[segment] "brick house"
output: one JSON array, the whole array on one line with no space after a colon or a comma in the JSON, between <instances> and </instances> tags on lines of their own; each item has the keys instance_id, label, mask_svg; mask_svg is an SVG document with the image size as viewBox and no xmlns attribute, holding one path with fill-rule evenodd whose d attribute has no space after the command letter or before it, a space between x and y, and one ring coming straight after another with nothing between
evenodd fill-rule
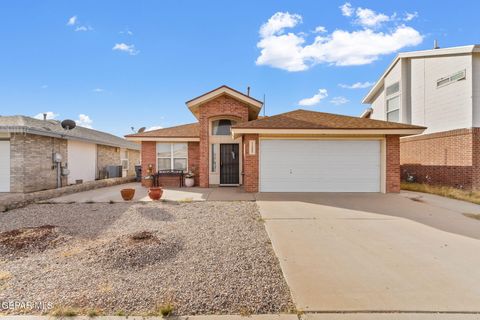
<instances>
[{"instance_id":1,"label":"brick house","mask_svg":"<svg viewBox=\"0 0 480 320\"><path fill-rule=\"evenodd\" d=\"M146 172L149 167L154 171L175 169L195 172L195 184L200 187L221 186L243 186L246 192L348 192L398 192L400 180L399 157L399 137L423 132L424 127L302 110L297 110L269 117L259 117L262 102L227 86L222 86L185 103L199 122L129 135L125 139L141 143L142 172Z\"/></svg>"},{"instance_id":2,"label":"brick house","mask_svg":"<svg viewBox=\"0 0 480 320\"><path fill-rule=\"evenodd\" d=\"M366 96L363 102L372 106L361 115L373 119L392 121L428 127L423 134L401 138L400 143L401 155L400 160L403 179L408 175L414 176L418 182L423 182L469 189L480 189L480 45L465 46L401 53L395 58Z\"/></svg>"},{"instance_id":3,"label":"brick house","mask_svg":"<svg viewBox=\"0 0 480 320\"><path fill-rule=\"evenodd\" d=\"M80 180L84 182L103 179L108 176L106 170L107 166L122 166L122 176L135 176L135 165L140 163L140 148L138 144L127 141L122 138L103 132L78 126L68 132L62 128L59 121L53 120L41 120L24 116L0 116L0 192L31 192L55 188L76 183ZM54 162L54 154L57 158L58 163Z\"/></svg>"}]
</instances>

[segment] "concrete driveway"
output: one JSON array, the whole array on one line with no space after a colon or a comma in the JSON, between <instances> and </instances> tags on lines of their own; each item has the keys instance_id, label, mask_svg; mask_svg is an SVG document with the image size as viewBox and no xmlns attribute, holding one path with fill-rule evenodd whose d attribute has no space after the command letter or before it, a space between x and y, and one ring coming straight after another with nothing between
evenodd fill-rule
<instances>
[{"instance_id":1,"label":"concrete driveway","mask_svg":"<svg viewBox=\"0 0 480 320\"><path fill-rule=\"evenodd\" d=\"M480 206L439 197L414 193L398 194L258 194L257 199L267 230L298 309L315 312L340 311L469 312L480 312L480 221L465 217L462 213L480 213Z\"/></svg>"}]
</instances>

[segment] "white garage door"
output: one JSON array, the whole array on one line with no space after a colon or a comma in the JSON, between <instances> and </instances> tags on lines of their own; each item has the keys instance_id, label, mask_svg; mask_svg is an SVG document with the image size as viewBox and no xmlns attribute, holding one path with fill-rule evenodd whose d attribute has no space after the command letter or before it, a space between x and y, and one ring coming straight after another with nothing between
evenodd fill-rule
<instances>
[{"instance_id":1,"label":"white garage door","mask_svg":"<svg viewBox=\"0 0 480 320\"><path fill-rule=\"evenodd\" d=\"M0 140L0 192L10 192L10 142L8 141L4 141Z\"/></svg>"},{"instance_id":2,"label":"white garage door","mask_svg":"<svg viewBox=\"0 0 480 320\"><path fill-rule=\"evenodd\" d=\"M83 182L90 181L94 181L96 176L96 144L88 143L77 141L68 140L68 168L70 171L68 178L68 184L74 184L78 180L83 180Z\"/></svg>"},{"instance_id":3,"label":"white garage door","mask_svg":"<svg viewBox=\"0 0 480 320\"><path fill-rule=\"evenodd\" d=\"M381 148L380 141L340 140L260 140L260 191L265 192L380 192L381 166Z\"/></svg>"}]
</instances>

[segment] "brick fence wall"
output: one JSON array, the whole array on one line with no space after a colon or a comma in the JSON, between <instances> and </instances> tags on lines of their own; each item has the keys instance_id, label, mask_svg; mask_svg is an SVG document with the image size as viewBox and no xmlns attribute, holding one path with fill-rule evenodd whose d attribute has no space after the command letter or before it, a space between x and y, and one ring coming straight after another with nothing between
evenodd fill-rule
<instances>
[{"instance_id":1,"label":"brick fence wall","mask_svg":"<svg viewBox=\"0 0 480 320\"><path fill-rule=\"evenodd\" d=\"M393 135L387 135L386 138L386 192L391 193L400 192L400 141L399 136Z\"/></svg>"},{"instance_id":2,"label":"brick fence wall","mask_svg":"<svg viewBox=\"0 0 480 320\"><path fill-rule=\"evenodd\" d=\"M459 129L449 131L402 138L400 144L401 154L400 158L402 178L406 179L407 173L415 177L417 182L451 186L465 188L472 188L475 184L474 180L478 180L479 174L473 168L479 168L479 164L477 160L478 151L474 151L476 145L479 146L478 137L478 129Z\"/></svg>"}]
</instances>

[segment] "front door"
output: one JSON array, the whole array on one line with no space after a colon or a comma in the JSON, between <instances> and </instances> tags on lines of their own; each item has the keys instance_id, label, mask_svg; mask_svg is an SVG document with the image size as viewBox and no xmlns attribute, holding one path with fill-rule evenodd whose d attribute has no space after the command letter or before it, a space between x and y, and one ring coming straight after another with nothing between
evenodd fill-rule
<instances>
[{"instance_id":1,"label":"front door","mask_svg":"<svg viewBox=\"0 0 480 320\"><path fill-rule=\"evenodd\" d=\"M220 185L239 185L239 144L220 144Z\"/></svg>"}]
</instances>

